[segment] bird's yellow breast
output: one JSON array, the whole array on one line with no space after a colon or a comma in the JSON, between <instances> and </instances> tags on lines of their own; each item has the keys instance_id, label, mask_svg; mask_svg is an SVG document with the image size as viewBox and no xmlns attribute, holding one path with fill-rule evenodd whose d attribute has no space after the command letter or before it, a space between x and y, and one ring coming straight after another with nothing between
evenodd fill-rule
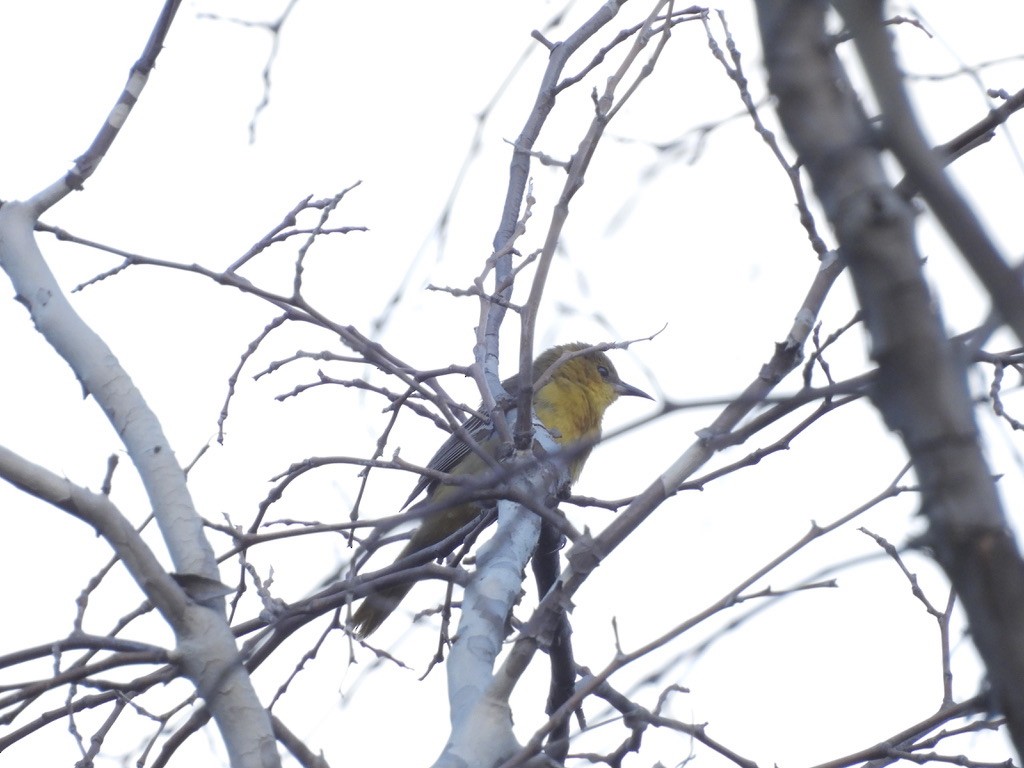
<instances>
[{"instance_id":1,"label":"bird's yellow breast","mask_svg":"<svg viewBox=\"0 0 1024 768\"><path fill-rule=\"evenodd\" d=\"M565 372L560 371L534 394L534 409L540 421L552 434L557 443L564 445L581 441L594 442L600 437L602 417L606 408L615 398L615 394L607 384L598 378L573 376L572 366L573 360L564 366ZM576 456L570 465L570 472L573 482L577 480L590 451L589 449Z\"/></svg>"}]
</instances>

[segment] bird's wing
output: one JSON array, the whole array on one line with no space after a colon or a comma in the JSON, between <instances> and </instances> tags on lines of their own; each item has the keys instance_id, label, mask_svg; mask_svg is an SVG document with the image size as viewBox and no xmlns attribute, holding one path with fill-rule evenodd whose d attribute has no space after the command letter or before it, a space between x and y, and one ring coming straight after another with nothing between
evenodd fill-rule
<instances>
[{"instance_id":1,"label":"bird's wing","mask_svg":"<svg viewBox=\"0 0 1024 768\"><path fill-rule=\"evenodd\" d=\"M471 448L456 434L452 434L442 445L427 464L428 469L449 473L471 452ZM493 433L493 424L473 414L463 423L463 427L474 439L479 444L484 444ZM502 381L502 386L512 399L506 408L507 412L511 410L519 392L519 375L516 374ZM431 490L438 482L424 475L419 480L405 504L403 509L425 490Z\"/></svg>"},{"instance_id":2,"label":"bird's wing","mask_svg":"<svg viewBox=\"0 0 1024 768\"><path fill-rule=\"evenodd\" d=\"M435 471L448 473L455 469L471 452L471 448L456 434L452 434L441 446L427 464L427 468ZM475 415L469 417L463 424L463 428L480 444L486 441L492 431L492 425L488 422ZM432 489L439 481L427 476L422 476L405 503L403 509L424 491Z\"/></svg>"}]
</instances>

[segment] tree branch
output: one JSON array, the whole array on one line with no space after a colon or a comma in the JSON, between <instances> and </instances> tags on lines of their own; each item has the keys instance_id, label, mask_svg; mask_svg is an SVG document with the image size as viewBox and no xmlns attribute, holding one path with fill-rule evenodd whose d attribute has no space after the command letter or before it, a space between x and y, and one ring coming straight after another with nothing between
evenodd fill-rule
<instances>
[{"instance_id":1,"label":"tree branch","mask_svg":"<svg viewBox=\"0 0 1024 768\"><path fill-rule=\"evenodd\" d=\"M778 97L780 119L792 144L803 159L847 260L872 341L871 354L880 366L873 398L889 427L902 436L920 481L923 507L931 525L927 539L964 603L976 644L986 664L997 705L1005 709L1018 752L1024 755L1024 569L980 447L962 359L948 340L924 280L912 233L913 211L893 190L883 170L865 115L824 32L824 4L770 0L760 0L758 11L770 88ZM928 175L921 189L936 182L931 167L916 165L911 161L908 172Z\"/></svg>"}]
</instances>

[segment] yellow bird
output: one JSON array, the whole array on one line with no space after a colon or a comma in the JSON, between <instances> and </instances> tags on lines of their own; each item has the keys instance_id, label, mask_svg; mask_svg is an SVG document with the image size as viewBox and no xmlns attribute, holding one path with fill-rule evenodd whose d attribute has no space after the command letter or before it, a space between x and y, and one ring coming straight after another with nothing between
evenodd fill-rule
<instances>
[{"instance_id":1,"label":"yellow bird","mask_svg":"<svg viewBox=\"0 0 1024 768\"><path fill-rule=\"evenodd\" d=\"M569 469L572 482L576 481L594 443L600 436L602 418L606 409L620 396L635 396L653 399L638 388L622 382L607 355L598 351L582 352L592 345L573 343L554 347L541 354L533 364L534 384L544 379L532 398L535 414L557 442L563 446L582 441L589 444L571 462ZM424 477L418 483L407 504L425 489L428 495L410 510L411 517L428 505L436 511L424 515L398 560L437 544L474 520L490 502L464 501L445 506L446 500L460 495L461 485L443 483ZM351 625L357 637L366 638L391 614L411 588L412 582L384 587L369 594L352 617ZM489 471L488 462L453 434L428 463L428 468L466 478ZM475 416L465 422L464 427L483 451L493 457L497 455L500 440L488 423ZM515 399L520 391L519 375L514 375L503 382L503 387ZM549 377L544 375L557 364Z\"/></svg>"}]
</instances>

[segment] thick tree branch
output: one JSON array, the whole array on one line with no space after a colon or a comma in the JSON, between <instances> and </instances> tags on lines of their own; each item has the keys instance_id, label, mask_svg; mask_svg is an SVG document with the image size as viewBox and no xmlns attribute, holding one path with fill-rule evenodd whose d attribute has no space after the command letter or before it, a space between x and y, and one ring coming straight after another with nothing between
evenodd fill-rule
<instances>
[{"instance_id":1,"label":"thick tree branch","mask_svg":"<svg viewBox=\"0 0 1024 768\"><path fill-rule=\"evenodd\" d=\"M40 214L85 182L108 151L137 100L166 37L180 0L168 0L119 100L88 150L76 161L75 169L27 202L9 202L0 207L0 265L10 277L19 300L26 306L38 331L69 364L88 395L92 395L121 438L141 478L177 572L216 582L219 578L216 560L185 482L185 478L157 418L107 345L74 311L43 258L32 233ZM219 600L210 608L187 599L146 549L128 545L135 530L94 498L69 499L60 496L67 491L49 480L36 489L49 493L68 510L87 509L106 510L108 515L96 518L111 529L103 531L144 589L152 590L155 601L174 630L179 664L213 711L234 767L270 768L280 764L269 718L239 660L237 649Z\"/></svg>"},{"instance_id":2,"label":"thick tree branch","mask_svg":"<svg viewBox=\"0 0 1024 768\"><path fill-rule=\"evenodd\" d=\"M480 550L477 570L465 593L458 632L447 666L452 732L442 754L435 763L435 767L465 765L496 765L520 748L512 730L512 713L508 697L500 694L492 683L494 666L507 632L507 619L521 592L524 570L537 545L542 519L521 504L503 500L499 502L499 524L495 535ZM538 500L554 498L550 490L568 483L568 464L544 462L528 471L516 474L510 481L517 495ZM537 442L545 452L556 453L559 447L537 420L534 425Z\"/></svg>"},{"instance_id":3,"label":"thick tree branch","mask_svg":"<svg viewBox=\"0 0 1024 768\"><path fill-rule=\"evenodd\" d=\"M134 527L105 495L94 493L31 462L0 445L0 477L25 492L71 514L94 528L111 545L146 596L176 630L180 631L186 628L182 620L189 608L187 595L161 565Z\"/></svg>"},{"instance_id":4,"label":"thick tree branch","mask_svg":"<svg viewBox=\"0 0 1024 768\"><path fill-rule=\"evenodd\" d=\"M835 3L847 23L881 109L883 137L887 148L893 151L910 179L989 293L996 310L1024 343L1024 292L1020 279L1006 262L974 212L943 170L941 160L926 141L905 89L892 44L891 34L884 24L882 0L842 0Z\"/></svg>"},{"instance_id":5,"label":"thick tree branch","mask_svg":"<svg viewBox=\"0 0 1024 768\"><path fill-rule=\"evenodd\" d=\"M930 522L929 540L964 604L971 623L973 638L988 668L997 704L1006 711L1017 750L1024 755L1024 570L980 448L962 360L948 340L924 280L912 232L913 211L893 190L885 174L867 120L824 31L824 3L760 0L758 11L770 87L778 100L780 117L790 141L802 158L840 242L872 339L872 355L880 366L874 399L890 427L902 436L921 484L924 511Z\"/></svg>"},{"instance_id":6,"label":"thick tree branch","mask_svg":"<svg viewBox=\"0 0 1024 768\"><path fill-rule=\"evenodd\" d=\"M61 200L73 190L81 189L85 181L93 174L119 134L136 103L163 48L165 39L182 0L166 0L141 56L131 69L128 80L102 127L87 150L75 162L75 166L61 178L33 197L31 203L37 217Z\"/></svg>"}]
</instances>

